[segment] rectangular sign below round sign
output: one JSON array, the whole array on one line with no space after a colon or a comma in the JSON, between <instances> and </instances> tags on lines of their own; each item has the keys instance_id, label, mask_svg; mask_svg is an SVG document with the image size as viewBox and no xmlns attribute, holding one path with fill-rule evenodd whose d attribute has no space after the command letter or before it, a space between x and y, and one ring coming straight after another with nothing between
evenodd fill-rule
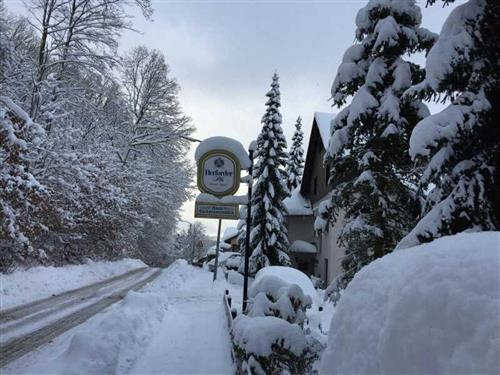
<instances>
[{"instance_id":1,"label":"rectangular sign below round sign","mask_svg":"<svg viewBox=\"0 0 500 375\"><path fill-rule=\"evenodd\" d=\"M241 172L240 165L238 158L230 152L223 150L212 150L203 155L198 162L198 186L200 191L206 193L219 197L233 195L239 188Z\"/></svg>"},{"instance_id":2,"label":"rectangular sign below round sign","mask_svg":"<svg viewBox=\"0 0 500 375\"><path fill-rule=\"evenodd\" d=\"M235 220L239 219L239 205L230 203L211 203L195 202L195 218L211 218L220 219Z\"/></svg>"}]
</instances>

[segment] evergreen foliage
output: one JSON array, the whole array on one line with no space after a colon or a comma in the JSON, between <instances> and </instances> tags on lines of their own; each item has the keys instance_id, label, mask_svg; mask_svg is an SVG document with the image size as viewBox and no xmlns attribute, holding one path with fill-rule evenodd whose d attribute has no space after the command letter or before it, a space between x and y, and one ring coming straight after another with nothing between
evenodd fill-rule
<instances>
[{"instance_id":1,"label":"evergreen foliage","mask_svg":"<svg viewBox=\"0 0 500 375\"><path fill-rule=\"evenodd\" d=\"M330 168L332 199L320 205L320 216L314 225L318 231L327 230L329 222L334 222L342 211L346 214L339 241L346 249L346 255L342 263L344 273L335 281L337 290L344 288L358 270L373 260L390 252L413 225L417 213L412 210L419 205L415 195L412 162L408 154L408 140L416 123L429 114L427 107L418 99L403 98L403 94L411 85L421 82L424 77L422 69L413 63L404 59L404 55L428 50L432 45L437 36L420 26L421 12L414 0L378 0L370 2L358 12L356 19L356 38L358 42L346 51L332 87L333 103L339 107L345 105L349 96L353 100L337 115L332 124L332 133L326 158L327 167Z\"/></svg>"},{"instance_id":2,"label":"evergreen foliage","mask_svg":"<svg viewBox=\"0 0 500 375\"><path fill-rule=\"evenodd\" d=\"M420 220L413 230L400 242L399 247L408 247L440 237L464 231L500 230L500 52L498 46L498 33L500 29L500 5L499 1L471 0L453 9L443 26L439 39L428 55L426 66L426 78L424 82L408 90L407 96L438 100L451 99L451 103L444 109L421 121L414 130L410 140L410 153L413 159L424 168L420 181L420 189L427 192Z\"/></svg>"},{"instance_id":3,"label":"evergreen foliage","mask_svg":"<svg viewBox=\"0 0 500 375\"><path fill-rule=\"evenodd\" d=\"M279 76L275 73L272 80L271 89L266 95L268 98L266 111L262 119L263 127L257 139L257 147L255 155L256 161L253 171L254 184L252 196L252 225L250 246L253 250L250 259L250 272L254 273L264 267L271 265L289 265L289 258L286 252L288 244L287 230L284 223L284 216L287 211L282 201L290 194L286 185L287 179L285 168L287 159L286 146L286 141L281 127L282 119L279 109L280 105Z\"/></svg>"},{"instance_id":4,"label":"evergreen foliage","mask_svg":"<svg viewBox=\"0 0 500 375\"><path fill-rule=\"evenodd\" d=\"M296 129L292 138L292 143L289 154L288 162L286 167L288 178L288 183L287 185L290 192L299 186L300 186L302 178L304 166L303 134L302 130L301 117L298 117L295 125L295 129Z\"/></svg>"}]
</instances>

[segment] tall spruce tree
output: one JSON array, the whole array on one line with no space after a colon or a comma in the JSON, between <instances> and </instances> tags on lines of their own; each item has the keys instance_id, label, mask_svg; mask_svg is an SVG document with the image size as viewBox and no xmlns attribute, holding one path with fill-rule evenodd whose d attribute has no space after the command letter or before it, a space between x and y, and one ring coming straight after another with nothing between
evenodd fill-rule
<instances>
[{"instance_id":1,"label":"tall spruce tree","mask_svg":"<svg viewBox=\"0 0 500 375\"><path fill-rule=\"evenodd\" d=\"M295 128L296 129L292 138L292 143L289 155L288 162L286 170L287 170L288 180L287 185L290 192L297 188L301 183L304 166L303 134L302 130L301 117L299 116L296 121Z\"/></svg>"},{"instance_id":2,"label":"tall spruce tree","mask_svg":"<svg viewBox=\"0 0 500 375\"><path fill-rule=\"evenodd\" d=\"M279 78L275 72L272 79L271 90L266 94L268 98L266 111L261 121L263 125L261 132L257 139L256 162L254 168L253 177L255 181L252 197L252 224L250 249L253 249L250 259L250 270L253 274L260 269L270 265L289 265L289 258L286 252L288 245L287 230L284 223L284 215L286 211L283 201L289 194L285 167L287 159L286 147L286 140L281 127L282 119L279 109L281 105L280 101Z\"/></svg>"},{"instance_id":3,"label":"tall spruce tree","mask_svg":"<svg viewBox=\"0 0 500 375\"><path fill-rule=\"evenodd\" d=\"M344 273L335 282L335 291L344 288L358 270L373 260L390 252L414 224L417 213L411 210L418 205L414 189L412 185L412 163L408 153L408 139L416 123L429 114L427 107L418 99L404 99L403 94L410 86L423 81L423 70L417 65L404 59L404 55L429 49L436 39L436 35L421 27L421 12L414 0L372 0L358 12L356 19L356 43L346 51L332 87L333 103L339 107L345 104L349 96L353 101L341 111L333 121L332 130L326 161L330 171L332 191L332 199L320 205L320 216L314 225L320 232L328 229L328 223L336 220L340 212L345 212L345 217L339 241L346 248L346 255L342 263Z\"/></svg>"},{"instance_id":4,"label":"tall spruce tree","mask_svg":"<svg viewBox=\"0 0 500 375\"><path fill-rule=\"evenodd\" d=\"M472 0L453 9L445 23L438 40L427 56L425 81L409 90L408 96L428 98L451 98L451 103L443 110L421 121L413 131L410 141L410 153L412 158L425 168L420 181L422 191L428 191L420 220L413 230L397 245L402 248L430 241L435 238L468 230L500 230L500 51L498 47L498 33L500 29L500 1Z\"/></svg>"}]
</instances>

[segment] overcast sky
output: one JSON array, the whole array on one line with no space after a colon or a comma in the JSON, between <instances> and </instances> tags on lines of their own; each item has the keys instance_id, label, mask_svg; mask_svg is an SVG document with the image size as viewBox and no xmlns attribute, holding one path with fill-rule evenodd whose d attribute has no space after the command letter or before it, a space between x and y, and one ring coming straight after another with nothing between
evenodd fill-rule
<instances>
[{"instance_id":1,"label":"overcast sky","mask_svg":"<svg viewBox=\"0 0 500 375\"><path fill-rule=\"evenodd\" d=\"M295 120L299 115L303 118L304 130L307 142L314 111L336 112L329 101L330 87L345 50L354 42L355 16L358 10L368 2L363 0L289 1L179 1L153 0L154 13L153 22L144 20L138 11L135 15L134 25L141 33L127 32L122 39L120 48L124 51L138 44L161 50L165 55L174 76L181 86L180 100L185 112L191 117L197 129L196 136L201 139L212 136L222 135L235 138L247 146L251 140L256 138L260 130L260 120L265 110L265 94L268 90L272 75L276 70L280 77L283 123L284 132L290 140ZM439 3L425 10L425 0L421 0L424 26L437 33L452 7L442 7ZM183 207L183 219L193 221L194 204L190 202ZM203 220L211 234L216 232L217 220ZM21 9L21 0L6 0L7 6L14 10ZM226 221L223 228L237 222Z\"/></svg>"}]
</instances>

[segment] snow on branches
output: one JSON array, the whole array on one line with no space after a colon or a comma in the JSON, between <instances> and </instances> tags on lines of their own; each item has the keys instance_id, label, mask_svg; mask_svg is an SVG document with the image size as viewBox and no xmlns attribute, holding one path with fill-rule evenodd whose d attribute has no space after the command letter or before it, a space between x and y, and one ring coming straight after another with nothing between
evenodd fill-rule
<instances>
[{"instance_id":1,"label":"snow on branches","mask_svg":"<svg viewBox=\"0 0 500 375\"><path fill-rule=\"evenodd\" d=\"M408 89L406 97L423 97L429 99L438 94L443 94L452 101L445 109L424 119L417 124L410 138L410 156L424 168L420 181L421 190L427 191L420 221L411 232L400 242L399 247L408 247L446 235L468 230L491 230L500 228L500 183L499 179L500 139L498 124L500 113L500 53L498 49L496 32L500 29L500 4L483 0L471 0L453 9L443 26L438 40L427 56L425 82Z\"/></svg>"},{"instance_id":2,"label":"snow on branches","mask_svg":"<svg viewBox=\"0 0 500 375\"><path fill-rule=\"evenodd\" d=\"M0 96L0 249L2 265L0 271L5 271L16 262L20 261L26 256L25 252L33 252L32 242L36 234L45 228L36 221L45 197L46 190L33 175L30 171L30 146L39 141L39 137L43 134L43 130L31 120L27 113L18 106L8 97ZM21 248L19 252L14 253L7 250L13 246Z\"/></svg>"},{"instance_id":3,"label":"snow on branches","mask_svg":"<svg viewBox=\"0 0 500 375\"><path fill-rule=\"evenodd\" d=\"M288 188L291 193L296 187L300 186L304 167L303 133L301 127L302 129L301 117L298 117L295 125L295 129L296 129L292 138L292 144L290 150L286 169L288 178Z\"/></svg>"},{"instance_id":4,"label":"snow on branches","mask_svg":"<svg viewBox=\"0 0 500 375\"><path fill-rule=\"evenodd\" d=\"M287 185L287 177L285 169L287 159L286 148L286 141L281 126L282 119L279 110L281 105L278 76L275 72L272 79L271 90L266 94L268 98L266 111L262 119L263 126L257 140L256 161L253 175L255 183L252 198L252 229L250 235L251 247L253 251L250 258L250 267L253 274L261 268L270 265L289 265L289 258L286 252L288 244L287 230L284 223L284 215L287 211L282 201L290 194Z\"/></svg>"},{"instance_id":5,"label":"snow on branches","mask_svg":"<svg viewBox=\"0 0 500 375\"><path fill-rule=\"evenodd\" d=\"M342 289L357 271L372 260L391 251L397 243L411 227L416 213L407 208L417 204L412 183L413 178L412 163L407 151L408 140L414 125L430 113L420 99L410 99L403 95L408 88L424 79L423 70L417 65L404 59L404 55L427 50L435 41L436 35L421 27L421 12L414 0L372 0L358 12L356 19L356 37L358 42L346 51L332 86L332 96L335 106L343 106L351 96L351 103L344 108L332 122L332 132L325 160L330 171L332 190L332 201L320 207L320 215L315 224L315 229L327 230L329 222L335 220L341 212L345 213L345 223L339 239L346 246L346 255L342 264L345 272L338 284Z\"/></svg>"},{"instance_id":6,"label":"snow on branches","mask_svg":"<svg viewBox=\"0 0 500 375\"><path fill-rule=\"evenodd\" d=\"M2 252L16 263L28 264L41 261L56 264L79 261L86 257L111 259L125 256L138 256L150 263L161 261L171 240L180 206L190 195L188 190L193 172L185 156L189 145L187 139L193 130L190 120L183 114L177 96L179 85L169 75L169 69L162 54L142 47L135 48L124 60L117 52L118 38L123 31L132 27L126 2L119 0L33 0L26 3L28 16L11 16L0 3L0 91L5 98L1 101L2 141L0 148L2 177L7 189L2 189L2 214L10 218L1 221L5 226L0 233ZM151 15L150 0L133 1L147 18ZM37 137L30 135L28 130L38 126L44 130ZM25 252L30 245L35 251Z\"/></svg>"}]
</instances>

